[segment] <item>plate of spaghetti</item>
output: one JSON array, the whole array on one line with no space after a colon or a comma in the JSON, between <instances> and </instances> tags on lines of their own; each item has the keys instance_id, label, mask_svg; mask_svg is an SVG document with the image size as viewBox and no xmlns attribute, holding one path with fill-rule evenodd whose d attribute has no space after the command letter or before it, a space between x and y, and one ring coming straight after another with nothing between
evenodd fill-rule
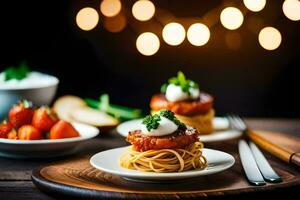
<instances>
[{"instance_id":1,"label":"plate of spaghetti","mask_svg":"<svg viewBox=\"0 0 300 200\"><path fill-rule=\"evenodd\" d=\"M186 125L180 121L175 117L174 113L168 110L161 110L153 115L149 115L145 117L140 125L134 131L130 131L126 139L132 146L118 148L105 151L96 154L91 158L90 162L92 166L102 171L116 175L121 176L126 179L141 181L170 180L192 178L199 176L207 175L223 171L231 167L236 162L230 154L215 150L204 148L203 144L199 139L199 132L194 128Z\"/></svg>"}]
</instances>

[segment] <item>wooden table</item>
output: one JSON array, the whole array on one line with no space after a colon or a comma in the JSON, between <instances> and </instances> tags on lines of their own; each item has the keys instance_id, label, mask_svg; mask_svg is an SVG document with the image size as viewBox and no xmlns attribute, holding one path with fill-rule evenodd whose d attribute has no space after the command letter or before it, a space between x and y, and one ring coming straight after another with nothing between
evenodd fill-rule
<instances>
[{"instance_id":1,"label":"wooden table","mask_svg":"<svg viewBox=\"0 0 300 200\"><path fill-rule=\"evenodd\" d=\"M50 163L55 161L65 159L63 158L57 159L35 160L19 160L3 158L0 158L0 199L7 199L11 200L16 199L53 199L53 198L37 190L31 180L31 170L36 167ZM254 129L268 130L273 131L286 133L287 135L291 135L295 136L300 137L300 119L247 119L247 123ZM103 133L97 138L91 140L80 146L81 154L96 152L106 149L113 148L126 145L126 142L115 132L108 133ZM300 189L300 186L291 190L288 188L279 192L274 190L271 194L276 195L276 196L280 195L284 196L293 191L293 192Z\"/></svg>"}]
</instances>

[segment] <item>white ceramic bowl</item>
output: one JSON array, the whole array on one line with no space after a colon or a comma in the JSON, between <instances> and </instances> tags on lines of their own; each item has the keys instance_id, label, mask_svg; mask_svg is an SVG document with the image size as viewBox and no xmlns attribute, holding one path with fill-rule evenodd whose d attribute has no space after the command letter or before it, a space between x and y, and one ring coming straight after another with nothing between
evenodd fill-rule
<instances>
[{"instance_id":1,"label":"white ceramic bowl","mask_svg":"<svg viewBox=\"0 0 300 200\"><path fill-rule=\"evenodd\" d=\"M37 106L46 105L50 104L54 97L55 96L59 81L57 77L46 75L51 78L51 81L39 85L35 85L22 87L12 87L6 88L0 87L0 120L1 120L7 116L7 113L13 104L17 103L19 100L26 99L33 102L33 104Z\"/></svg>"}]
</instances>

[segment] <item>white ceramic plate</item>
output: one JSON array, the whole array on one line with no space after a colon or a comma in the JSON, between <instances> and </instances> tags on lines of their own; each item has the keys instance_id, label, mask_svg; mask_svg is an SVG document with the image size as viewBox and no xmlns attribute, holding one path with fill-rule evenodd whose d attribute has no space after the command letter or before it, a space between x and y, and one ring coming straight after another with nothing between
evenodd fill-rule
<instances>
[{"instance_id":1,"label":"white ceramic plate","mask_svg":"<svg viewBox=\"0 0 300 200\"><path fill-rule=\"evenodd\" d=\"M54 157L66 155L70 154L75 152L77 145L86 140L93 138L99 134L99 130L93 126L77 123L72 123L75 129L79 132L80 136L72 138L57 139L29 140L16 140L6 139L0 138L0 156L4 157L23 158L37 158Z\"/></svg>"},{"instance_id":2,"label":"white ceramic plate","mask_svg":"<svg viewBox=\"0 0 300 200\"><path fill-rule=\"evenodd\" d=\"M203 155L207 158L208 165L205 169L201 170L192 170L181 172L164 173L144 172L133 170L127 169L120 166L118 160L121 155L129 148L127 147L122 147L120 148L112 149L95 154L90 160L91 165L96 168L102 171L116 175L121 176L126 179L138 181L150 181L173 180L177 180L213 174L223 171L231 167L235 162L234 157L227 153L220 151L209 149L203 149Z\"/></svg>"},{"instance_id":3,"label":"white ceramic plate","mask_svg":"<svg viewBox=\"0 0 300 200\"><path fill-rule=\"evenodd\" d=\"M226 118L220 117L215 117L213 121L213 125L215 130L214 132L208 135L201 135L200 138L202 142L215 142L232 139L241 136L242 132L230 129L229 128L229 122ZM119 125L118 125L116 129L119 134L125 137L127 136L128 132L136 129L142 121L142 119L134 119L136 120L132 120L124 122Z\"/></svg>"}]
</instances>

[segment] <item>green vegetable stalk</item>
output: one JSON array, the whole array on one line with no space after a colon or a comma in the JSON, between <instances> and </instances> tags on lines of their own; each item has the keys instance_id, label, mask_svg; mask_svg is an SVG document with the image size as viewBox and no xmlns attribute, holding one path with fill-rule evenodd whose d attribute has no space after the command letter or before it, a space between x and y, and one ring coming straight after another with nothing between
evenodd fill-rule
<instances>
[{"instance_id":1,"label":"green vegetable stalk","mask_svg":"<svg viewBox=\"0 0 300 200\"><path fill-rule=\"evenodd\" d=\"M87 104L89 106L93 108L98 109L107 113L120 120L129 120L139 118L143 117L142 116L142 111L139 109L135 109L117 105L111 104L110 104L109 100L109 96L108 94L104 94L100 96L99 101L92 99L88 98L84 100Z\"/></svg>"}]
</instances>

